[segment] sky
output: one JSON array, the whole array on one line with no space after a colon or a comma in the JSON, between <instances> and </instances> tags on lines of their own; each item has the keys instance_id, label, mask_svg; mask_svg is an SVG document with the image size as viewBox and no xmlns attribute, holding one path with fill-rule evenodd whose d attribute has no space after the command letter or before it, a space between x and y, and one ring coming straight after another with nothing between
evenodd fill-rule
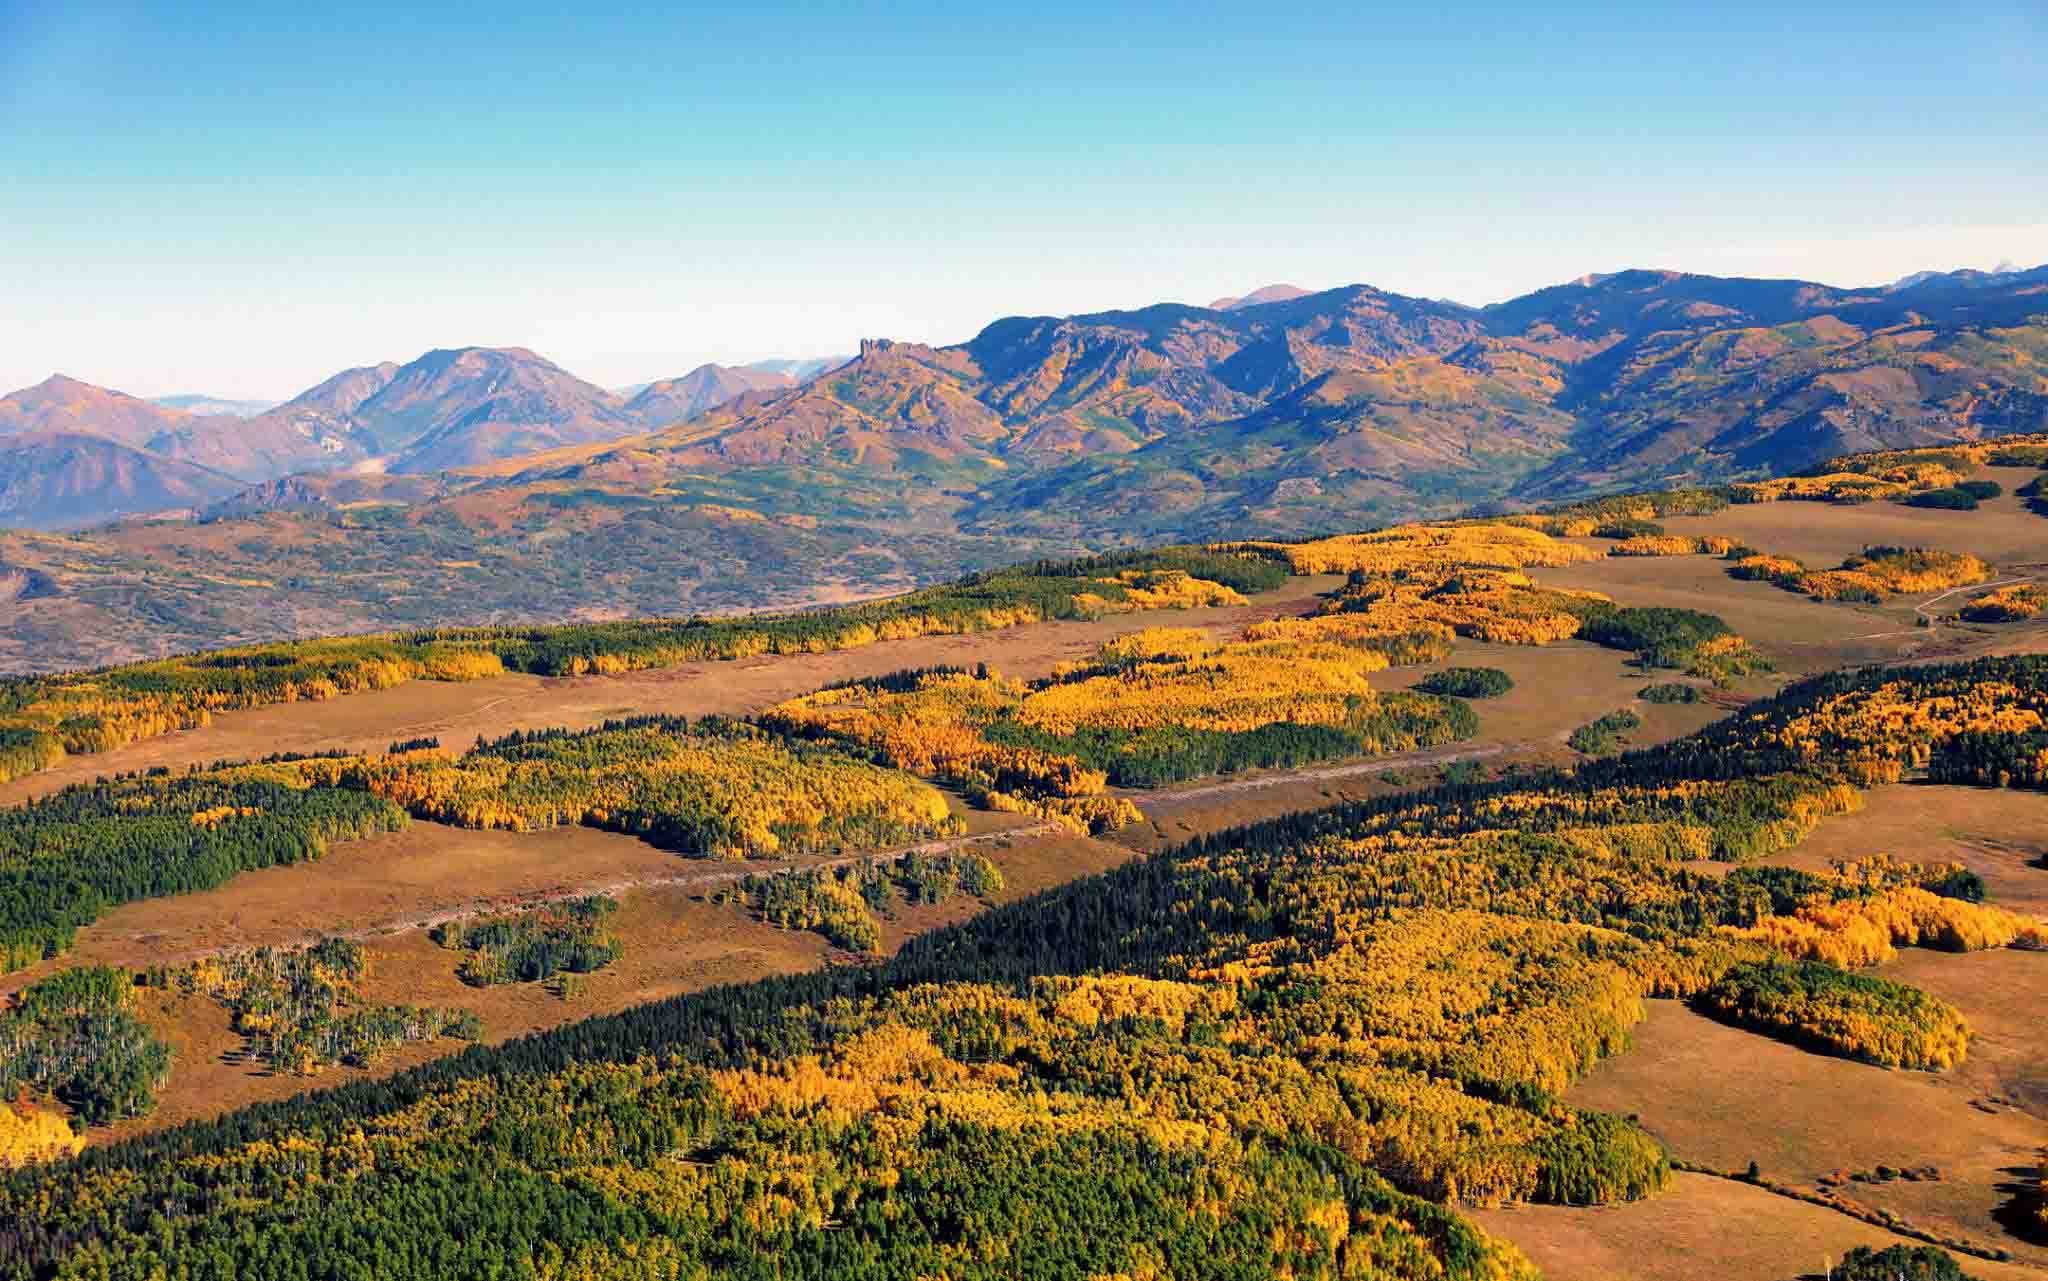
<instances>
[{"instance_id":1,"label":"sky","mask_svg":"<svg viewBox=\"0 0 2048 1281\"><path fill-rule=\"evenodd\" d=\"M94 0L0 0L0 392L61 372L133 393L285 398L342 368L469 344L529 346L603 386L676 375L699 363L845 353L864 336L959 342L996 317L1208 300L1279 280L1316 288L1355 282L1482 305L1589 272L1645 266L1867 285L1919 270L2048 260L2048 0L1923 3L1491 4L892 4L136 4Z\"/></svg>"}]
</instances>

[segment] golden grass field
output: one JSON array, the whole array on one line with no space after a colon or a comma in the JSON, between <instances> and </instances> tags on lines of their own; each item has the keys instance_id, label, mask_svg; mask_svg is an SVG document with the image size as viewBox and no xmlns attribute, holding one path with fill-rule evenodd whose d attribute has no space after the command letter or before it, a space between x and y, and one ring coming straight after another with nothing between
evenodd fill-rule
<instances>
[{"instance_id":1,"label":"golden grass field","mask_svg":"<svg viewBox=\"0 0 2048 1281\"><path fill-rule=\"evenodd\" d=\"M1646 1201L1591 1208L1532 1206L1472 1210L1465 1212L1488 1231L1519 1246L1549 1281L1782 1281L1823 1277L1822 1269L1858 1245L1877 1248L1918 1243L1830 1210L1788 1199L1749 1185L1697 1174L1679 1174L1672 1190ZM1984 1281L2038 1281L2044 1272L2029 1265L1966 1259L1966 1271Z\"/></svg>"}]
</instances>

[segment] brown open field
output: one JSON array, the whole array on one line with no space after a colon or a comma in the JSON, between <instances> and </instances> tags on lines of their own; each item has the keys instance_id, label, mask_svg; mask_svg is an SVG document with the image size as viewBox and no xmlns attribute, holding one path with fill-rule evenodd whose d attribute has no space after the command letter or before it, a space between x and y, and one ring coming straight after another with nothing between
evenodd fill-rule
<instances>
[{"instance_id":1,"label":"brown open field","mask_svg":"<svg viewBox=\"0 0 2048 1281\"><path fill-rule=\"evenodd\" d=\"M1742 503L1710 516L1669 518L1660 522L1677 534L1723 533L1766 551L1798 557L1811 566L1835 563L1869 545L1924 546L1972 552L1998 565L2037 560L2048 550L2048 519L2029 512L2011 492L2040 474L2027 468L1985 468L1975 477L2002 483L2008 492L1968 513L1917 508L1889 502L1848 505L1811 502Z\"/></svg>"},{"instance_id":2,"label":"brown open field","mask_svg":"<svg viewBox=\"0 0 2048 1281\"><path fill-rule=\"evenodd\" d=\"M1602 591L1627 604L1676 606L1714 611L1791 673L1805 674L1847 664L1894 661L1918 655L2037 651L2048 644L2048 621L1993 626L1949 625L1930 630L1917 628L1914 608L1928 596L1902 596L1881 606L1814 601L1763 582L1744 582L1727 577L1725 563L1712 556L1609 559L1538 572L1539 582ZM2007 576L2048 559L2048 519L2029 512L2010 493L1971 512L1946 512L1882 503L1848 506L1803 502L1738 505L1709 516L1669 518L1661 522L1675 535L1726 534L1765 551L1794 556L1814 567L1831 566L1871 545L1927 546L1981 555ZM1990 468L1984 474L2012 490L2037 474L2027 469ZM1967 590L1948 597L1932 612L1948 616L1969 599ZM1607 546L1598 540L1578 540L1592 548Z\"/></svg>"},{"instance_id":3,"label":"brown open field","mask_svg":"<svg viewBox=\"0 0 2048 1281\"><path fill-rule=\"evenodd\" d=\"M2048 1269L2048 1250L2012 1238L1992 1217L2008 1196L1998 1190L2048 1142L2048 1123L2011 1108L1982 1109L1969 1081L1932 1074L1895 1071L1816 1054L1717 1023L1674 1002L1656 1000L1635 1032L1633 1048L1597 1067L1566 1096L1574 1105L1635 1116L1679 1158L1723 1170L1742 1170L1754 1159L1767 1179L1813 1191L1825 1175L1935 1165L1942 1177L1930 1182L1850 1183L1842 1190L1850 1199L1898 1214L1921 1230L2012 1250L2017 1258ZM2047 972L2048 956L2014 954Z\"/></svg>"},{"instance_id":4,"label":"brown open field","mask_svg":"<svg viewBox=\"0 0 2048 1281\"><path fill-rule=\"evenodd\" d=\"M1870 789L1860 810L1826 819L1798 846L1773 857L1768 861L1810 870L1824 870L1834 862L1888 853L1909 860L1959 862L1985 879L1988 900L2018 912L2048 917L2048 848L2048 795L2027 791L1905 783Z\"/></svg>"},{"instance_id":5,"label":"brown open field","mask_svg":"<svg viewBox=\"0 0 2048 1281\"><path fill-rule=\"evenodd\" d=\"M1373 677L1376 688L1406 689L1447 665L1493 667L1508 672L1516 686L1505 694L1471 703L1480 718L1480 737L1497 742L1561 745L1570 731L1606 713L1625 707L1643 717L1644 727L1629 736L1634 745L1649 745L1691 732L1726 714L1732 706L1773 691L1779 683L1764 677L1744 680L1739 689L1723 696L1702 685L1703 692L1723 698L1725 706L1708 701L1690 705L1646 703L1636 696L1646 685L1672 680L1676 673L1662 672L1649 676L1629 666L1627 654L1581 641L1566 641L1544 646L1510 645L1461 640L1447 663L1390 669Z\"/></svg>"},{"instance_id":6,"label":"brown open field","mask_svg":"<svg viewBox=\"0 0 2048 1281\"><path fill-rule=\"evenodd\" d=\"M1704 1175L1680 1174L1673 1190L1648 1201L1601 1207L1522 1206L1466 1212L1488 1231L1519 1246L1551 1281L1785 1281L1822 1275L1822 1268L1855 1247L1918 1244L1834 1211L1785 1198L1756 1187ZM1967 1272L1986 1281L2040 1281L2048 1272L2025 1264L1962 1259Z\"/></svg>"},{"instance_id":7,"label":"brown open field","mask_svg":"<svg viewBox=\"0 0 2048 1281\"><path fill-rule=\"evenodd\" d=\"M1825 820L1804 843L1770 861L1817 870L1837 860L1889 853L1906 859L1960 863L1984 879L1988 901L2030 916L2048 918L2048 795L2008 790L1905 784L1871 790L1862 811ZM1978 1100L1996 1100L1993 1106L2019 1108L2045 1124L2048 1120L2048 956L2005 950L1959 956L1908 948L1883 973L1950 1001L1965 1013L1976 1033L1969 1060L1947 1076L1951 1084Z\"/></svg>"},{"instance_id":8,"label":"brown open field","mask_svg":"<svg viewBox=\"0 0 2048 1281\"><path fill-rule=\"evenodd\" d=\"M1948 1073L1896 1072L1810 1053L1714 1022L1673 1002L1652 1002L1629 1051L1596 1067L1568 1096L1579 1106L1638 1116L1678 1157L1723 1169L1742 1169L1753 1159L1772 1180L1813 1190L1824 1176L1893 1167L1937 1166L1940 1182L1848 1183L1845 1194L1927 1230L2010 1250L2021 1260L2048 1270L2048 1249L2012 1238L1992 1216L2009 1198L2001 1188L2048 1143L2048 966L2048 955L2010 949L1960 955L1906 948L1882 973L1946 999L1963 1011L1976 1033L1968 1062ZM1805 842L1771 861L1810 869L1879 853L1962 863L1985 878L1989 900L2025 913L2048 915L2048 869L2035 865L2048 849L2048 795L2010 791L1904 784L1872 789L1863 810L1827 819Z\"/></svg>"},{"instance_id":9,"label":"brown open field","mask_svg":"<svg viewBox=\"0 0 2048 1281\"><path fill-rule=\"evenodd\" d=\"M362 988L365 1001L470 1009L482 1017L487 1040L495 1042L707 987L816 968L834 953L818 934L774 929L735 907L712 903L702 885L664 884L619 893L620 909L608 925L624 944L624 954L609 967L585 977L581 995L564 1001L536 983L470 987L455 976L460 953L440 948L418 928L372 934L364 940L371 975ZM173 1075L151 1117L90 1132L92 1142L105 1142L316 1088L392 1073L459 1050L464 1043L448 1039L402 1047L368 1070L332 1067L311 1078L275 1075L242 1057L243 1042L230 1026L228 1011L207 998L143 990L144 1013L173 1044ZM1128 846L1061 834L1037 834L979 844L1003 872L1006 884L994 901L1007 902L1113 866L1133 856ZM964 896L939 905L901 906L884 922L883 947L890 952L917 933L966 918L984 906ZM581 853L611 859L616 871L632 870L630 851L601 849L604 841L641 849L671 870L684 861L624 837L573 829L506 840L531 842L569 835L591 842ZM474 849L464 838L499 835L437 829L421 843L427 854L458 859ZM86 932L80 951L115 951L110 940L133 942L110 919ZM218 890L169 902L231 914L222 902L259 873ZM307 928L297 920L279 920L252 942L295 942ZM706 863L713 874L766 870L771 865ZM304 904L301 894L280 901ZM372 865L383 851L362 860Z\"/></svg>"}]
</instances>

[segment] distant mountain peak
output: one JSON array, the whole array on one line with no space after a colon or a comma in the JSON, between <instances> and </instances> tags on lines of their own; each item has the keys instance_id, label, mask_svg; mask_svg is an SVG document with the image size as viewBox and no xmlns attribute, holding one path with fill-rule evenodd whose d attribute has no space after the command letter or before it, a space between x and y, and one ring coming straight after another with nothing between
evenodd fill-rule
<instances>
[{"instance_id":1,"label":"distant mountain peak","mask_svg":"<svg viewBox=\"0 0 2048 1281\"><path fill-rule=\"evenodd\" d=\"M625 405L625 411L652 428L690 420L749 393L782 391L798 386L798 379L785 372L748 366L734 367L707 362L678 377L656 381L640 387Z\"/></svg>"},{"instance_id":2,"label":"distant mountain peak","mask_svg":"<svg viewBox=\"0 0 2048 1281\"><path fill-rule=\"evenodd\" d=\"M42 382L14 393L14 397L43 399L60 398L67 400L89 400L146 403L137 398L116 390L96 385L60 372L54 372Z\"/></svg>"},{"instance_id":3,"label":"distant mountain peak","mask_svg":"<svg viewBox=\"0 0 2048 1281\"><path fill-rule=\"evenodd\" d=\"M1208 303L1206 309L1217 311L1229 311L1268 303L1290 301L1309 296L1312 291L1291 284L1277 283L1261 287L1241 296L1219 298Z\"/></svg>"},{"instance_id":4,"label":"distant mountain peak","mask_svg":"<svg viewBox=\"0 0 2048 1281\"><path fill-rule=\"evenodd\" d=\"M163 408L203 416L216 416L248 418L267 412L277 406L277 401L239 399L213 396L202 393L185 393L151 398L149 402Z\"/></svg>"}]
</instances>

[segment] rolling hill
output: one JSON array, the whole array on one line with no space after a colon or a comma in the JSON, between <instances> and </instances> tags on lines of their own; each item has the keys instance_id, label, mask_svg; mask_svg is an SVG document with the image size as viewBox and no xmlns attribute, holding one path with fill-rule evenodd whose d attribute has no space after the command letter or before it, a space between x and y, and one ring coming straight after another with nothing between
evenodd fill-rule
<instances>
[{"instance_id":1,"label":"rolling hill","mask_svg":"<svg viewBox=\"0 0 2048 1281\"><path fill-rule=\"evenodd\" d=\"M0 447L4 447L10 438L38 432L80 433L103 437L136 448L147 448L150 442L194 420L194 415L90 384L56 373L43 382L0 398Z\"/></svg>"}]
</instances>

